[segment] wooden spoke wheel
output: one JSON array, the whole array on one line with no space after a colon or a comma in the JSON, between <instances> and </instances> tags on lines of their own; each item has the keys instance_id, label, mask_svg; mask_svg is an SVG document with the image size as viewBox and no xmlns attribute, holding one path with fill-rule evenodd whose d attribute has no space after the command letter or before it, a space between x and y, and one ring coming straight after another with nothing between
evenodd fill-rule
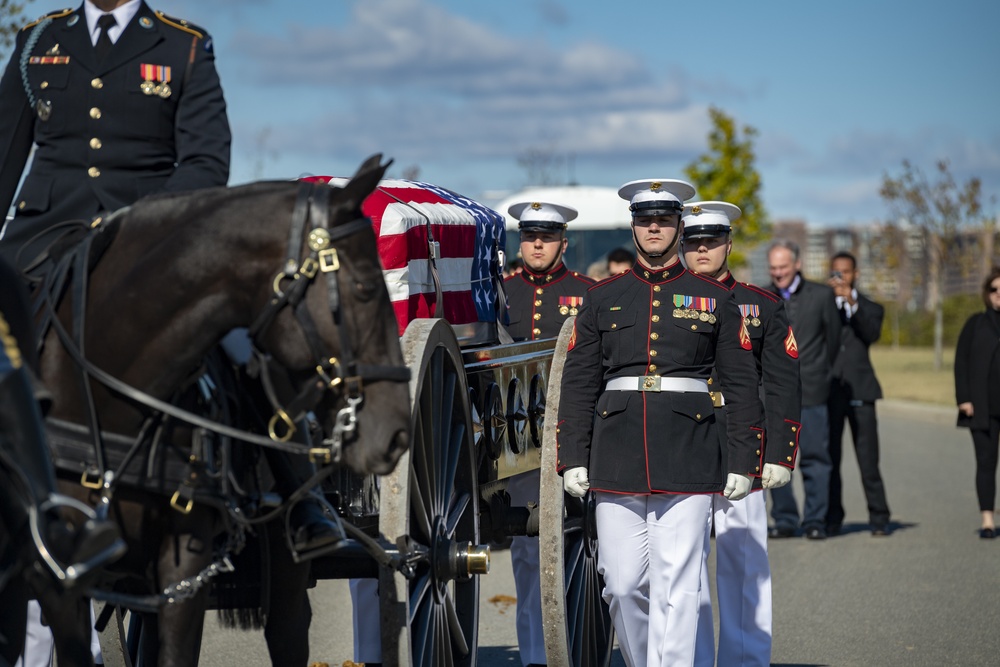
<instances>
[{"instance_id":1,"label":"wooden spoke wheel","mask_svg":"<svg viewBox=\"0 0 1000 667\"><path fill-rule=\"evenodd\" d=\"M489 550L479 546L478 489L473 427L462 355L452 329L445 321L425 319L410 323L401 341L404 357L411 370L412 436L409 451L401 458L394 472L382 479L379 518L380 532L391 540L406 536L425 552L411 579L382 568L380 575L381 622L384 664L405 667L474 667L478 643L479 574L489 570Z\"/></svg>"},{"instance_id":2,"label":"wooden spoke wheel","mask_svg":"<svg viewBox=\"0 0 1000 667\"><path fill-rule=\"evenodd\" d=\"M540 548L542 615L547 659L549 667L607 667L610 663L613 646L614 633L609 610L602 598L604 583L597 569L597 542L593 495L589 494L583 499L574 498L563 491L562 478L556 474L558 456L556 441L562 372L575 317L569 317L564 324L558 339L549 373L546 401L548 413L544 419L539 509L540 513Z\"/></svg>"}]
</instances>

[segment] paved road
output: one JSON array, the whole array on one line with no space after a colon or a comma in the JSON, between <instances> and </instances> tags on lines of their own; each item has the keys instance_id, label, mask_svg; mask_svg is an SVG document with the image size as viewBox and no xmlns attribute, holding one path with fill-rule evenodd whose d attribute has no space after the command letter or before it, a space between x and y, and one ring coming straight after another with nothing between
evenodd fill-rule
<instances>
[{"instance_id":1,"label":"paved road","mask_svg":"<svg viewBox=\"0 0 1000 667\"><path fill-rule=\"evenodd\" d=\"M954 428L954 410L889 402L879 403L882 444L882 468L893 517L893 536L874 539L867 530L867 514L856 465L846 445L844 470L846 518L845 533L820 543L794 539L772 541L770 549L774 583L774 631L773 664L788 667L822 665L852 666L889 665L923 666L1000 664L1000 541L978 540L978 512L973 481L974 460L969 432ZM492 573L482 579L479 667L518 666L512 600L515 594L507 551L494 552ZM314 616L310 632L312 659L338 667L352 657L350 607L346 582L324 581L312 593ZM251 667L267 664L262 635L218 629L213 616L208 618L202 656L202 665ZM794 477L801 500L800 477ZM624 664L616 654L614 665Z\"/></svg>"}]
</instances>

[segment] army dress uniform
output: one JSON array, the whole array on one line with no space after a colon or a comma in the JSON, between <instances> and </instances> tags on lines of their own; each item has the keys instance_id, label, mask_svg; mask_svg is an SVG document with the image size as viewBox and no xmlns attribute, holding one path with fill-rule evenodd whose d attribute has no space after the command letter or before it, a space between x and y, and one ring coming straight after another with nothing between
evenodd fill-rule
<instances>
[{"instance_id":1,"label":"army dress uniform","mask_svg":"<svg viewBox=\"0 0 1000 667\"><path fill-rule=\"evenodd\" d=\"M693 661L698 609L699 565L709 541L710 495L724 490L727 473L758 474L762 439L757 384L749 340L732 293L716 281L689 272L679 262L655 272L637 264L631 271L593 285L578 316L564 367L558 429L558 472L581 466L589 470L590 490L597 492L598 563L606 584L603 596L609 604L622 650L641 664L684 664ZM714 367L728 390L728 470L724 467L716 418L707 383ZM644 543L637 545L630 536L644 532ZM684 579L670 580L665 574L676 573Z\"/></svg>"},{"instance_id":2,"label":"army dress uniform","mask_svg":"<svg viewBox=\"0 0 1000 667\"><path fill-rule=\"evenodd\" d=\"M507 330L515 340L534 340L558 336L563 323L568 317L577 315L584 301L584 294L596 282L587 276L569 270L561 261L556 268L544 274L535 274L525 267L520 273L506 278L505 283L508 299L510 324Z\"/></svg>"},{"instance_id":3,"label":"army dress uniform","mask_svg":"<svg viewBox=\"0 0 1000 667\"><path fill-rule=\"evenodd\" d=\"M86 12L95 9L90 5L53 13L19 31L14 52L0 83L0 209L5 213L14 201L15 215L0 243L0 251L11 262L20 248L39 232L50 231L23 251L21 267L59 233L51 227L63 221L84 219L125 206L150 193L182 191L227 184L229 171L231 135L210 37L203 29L152 10L142 1L102 59L93 43ZM16 199L14 193L34 142L37 146L30 170Z\"/></svg>"}]
</instances>

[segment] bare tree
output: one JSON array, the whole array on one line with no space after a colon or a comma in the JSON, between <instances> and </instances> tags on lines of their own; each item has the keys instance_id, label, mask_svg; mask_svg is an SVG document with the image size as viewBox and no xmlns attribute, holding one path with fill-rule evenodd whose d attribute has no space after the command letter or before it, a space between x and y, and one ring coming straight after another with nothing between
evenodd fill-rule
<instances>
[{"instance_id":1,"label":"bare tree","mask_svg":"<svg viewBox=\"0 0 1000 667\"><path fill-rule=\"evenodd\" d=\"M930 181L919 168L904 159L901 174L894 178L884 173L879 194L899 220L901 217L922 231L926 248L928 271L926 308L934 311L934 370L941 370L943 363L943 288L946 267L955 263L963 268L968 266L966 253L959 241L959 234L967 227L976 223L982 224L981 183L979 178L973 177L963 184L956 183L946 159L936 163L936 180Z\"/></svg>"},{"instance_id":2,"label":"bare tree","mask_svg":"<svg viewBox=\"0 0 1000 667\"><path fill-rule=\"evenodd\" d=\"M530 148L523 151L517 156L517 165L527 171L528 185L556 185L562 182L559 176L566 162L565 156L561 155L552 146L542 148Z\"/></svg>"}]
</instances>

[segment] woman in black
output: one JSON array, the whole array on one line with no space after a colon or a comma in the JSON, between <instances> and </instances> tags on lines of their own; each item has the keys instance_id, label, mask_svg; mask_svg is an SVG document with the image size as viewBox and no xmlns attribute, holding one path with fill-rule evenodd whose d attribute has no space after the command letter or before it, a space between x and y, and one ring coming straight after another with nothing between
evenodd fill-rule
<instances>
[{"instance_id":1,"label":"woman in black","mask_svg":"<svg viewBox=\"0 0 1000 667\"><path fill-rule=\"evenodd\" d=\"M971 316L964 326L958 340L954 364L956 396L959 410L958 425L969 428L972 435L976 457L976 485L982 517L980 538L993 539L997 533L994 521L994 506L996 491L996 474L998 459L998 442L1000 438L1000 265L993 268L983 283L982 296L987 310Z\"/></svg>"}]
</instances>

